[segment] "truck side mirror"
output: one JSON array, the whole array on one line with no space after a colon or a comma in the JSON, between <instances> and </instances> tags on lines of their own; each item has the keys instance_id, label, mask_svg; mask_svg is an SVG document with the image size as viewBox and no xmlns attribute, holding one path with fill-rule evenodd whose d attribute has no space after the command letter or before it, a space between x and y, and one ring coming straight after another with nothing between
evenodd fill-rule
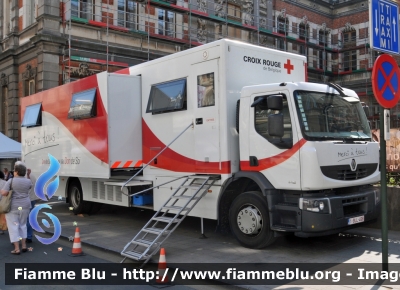
<instances>
[{"instance_id":1,"label":"truck side mirror","mask_svg":"<svg viewBox=\"0 0 400 290\"><path fill-rule=\"evenodd\" d=\"M283 108L283 99L282 95L270 95L272 96L268 96L267 100L268 106L269 109L273 110L277 110L281 111Z\"/></svg>"},{"instance_id":2,"label":"truck side mirror","mask_svg":"<svg viewBox=\"0 0 400 290\"><path fill-rule=\"evenodd\" d=\"M283 114L280 113L278 114L269 115L268 118L268 131L269 135L273 137L277 137L282 138L284 134L284 125Z\"/></svg>"}]
</instances>

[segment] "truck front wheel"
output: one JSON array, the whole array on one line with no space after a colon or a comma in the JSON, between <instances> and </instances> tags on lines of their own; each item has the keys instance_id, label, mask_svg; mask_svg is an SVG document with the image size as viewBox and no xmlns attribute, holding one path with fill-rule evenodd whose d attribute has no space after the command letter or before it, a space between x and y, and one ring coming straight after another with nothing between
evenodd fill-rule
<instances>
[{"instance_id":1,"label":"truck front wheel","mask_svg":"<svg viewBox=\"0 0 400 290\"><path fill-rule=\"evenodd\" d=\"M229 214L230 228L238 242L245 247L258 249L263 248L273 243L275 239L273 233L270 228L269 224L268 205L266 200L260 192L254 191L246 192L235 198L230 208Z\"/></svg>"},{"instance_id":2,"label":"truck front wheel","mask_svg":"<svg viewBox=\"0 0 400 290\"><path fill-rule=\"evenodd\" d=\"M83 193L80 182L78 180L74 180L70 183L69 188L69 199L70 205L73 209L74 214L89 213L91 209L92 205L92 203L91 202L87 202L83 200Z\"/></svg>"}]
</instances>

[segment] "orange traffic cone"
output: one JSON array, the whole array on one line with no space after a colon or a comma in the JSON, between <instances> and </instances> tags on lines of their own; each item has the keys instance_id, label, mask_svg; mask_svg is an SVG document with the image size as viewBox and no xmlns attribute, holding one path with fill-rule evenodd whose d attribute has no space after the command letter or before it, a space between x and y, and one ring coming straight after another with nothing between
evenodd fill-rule
<instances>
[{"instance_id":1,"label":"orange traffic cone","mask_svg":"<svg viewBox=\"0 0 400 290\"><path fill-rule=\"evenodd\" d=\"M158 284L167 283L168 283L168 276L164 274L167 266L166 263L165 249L161 247L160 251L160 255L158 269L158 277L156 281ZM164 276L165 275L165 278Z\"/></svg>"},{"instance_id":2,"label":"orange traffic cone","mask_svg":"<svg viewBox=\"0 0 400 290\"><path fill-rule=\"evenodd\" d=\"M78 227L76 227L75 235L74 240L72 251L72 253L68 255L76 257L77 256L81 256L85 255L82 251L80 237L80 232Z\"/></svg>"}]
</instances>

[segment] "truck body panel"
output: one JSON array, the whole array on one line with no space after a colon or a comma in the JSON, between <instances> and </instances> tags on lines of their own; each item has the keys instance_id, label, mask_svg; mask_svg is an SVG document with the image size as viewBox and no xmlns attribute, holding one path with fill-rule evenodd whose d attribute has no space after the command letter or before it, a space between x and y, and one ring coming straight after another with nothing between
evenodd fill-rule
<instances>
[{"instance_id":1,"label":"truck body panel","mask_svg":"<svg viewBox=\"0 0 400 290\"><path fill-rule=\"evenodd\" d=\"M379 146L372 141L356 92L331 85L306 83L306 57L224 39L131 67L116 74L102 73L21 99L21 117L31 105L41 104L41 124L22 127L23 159L35 174L39 175L48 169L48 153L60 161L60 185L56 194L70 197L76 194L71 188L82 190L83 202L95 202L126 206L136 206L131 195L152 186L153 203L144 207L158 210L183 181L173 179L190 175L212 175L217 180L188 215L204 218L218 219L222 225L229 223L241 243L251 247L266 246L271 238L270 232L294 232L301 237L328 234L363 220L368 221L377 217L380 200L379 191L369 185L379 181ZM257 217L255 224L240 225L240 217L249 213L248 220ZM127 184L128 191L123 192L121 187L142 166L144 171ZM87 117L88 104L95 104L94 114ZM81 207L73 203L80 199L73 198L72 205L81 211ZM94 92L94 102L87 97ZM254 239L254 232L263 233ZM184 202L178 201L177 206L182 206Z\"/></svg>"}]
</instances>

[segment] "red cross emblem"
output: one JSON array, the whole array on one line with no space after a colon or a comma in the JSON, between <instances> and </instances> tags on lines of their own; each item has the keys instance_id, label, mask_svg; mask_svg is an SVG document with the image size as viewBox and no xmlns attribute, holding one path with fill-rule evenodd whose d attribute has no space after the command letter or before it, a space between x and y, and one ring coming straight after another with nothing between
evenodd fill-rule
<instances>
[{"instance_id":1,"label":"red cross emblem","mask_svg":"<svg viewBox=\"0 0 400 290\"><path fill-rule=\"evenodd\" d=\"M291 70L295 69L294 68L294 67L291 63L289 58L287 61L288 62L284 64L284 68L287 69L287 73L290 74L291 74Z\"/></svg>"}]
</instances>

